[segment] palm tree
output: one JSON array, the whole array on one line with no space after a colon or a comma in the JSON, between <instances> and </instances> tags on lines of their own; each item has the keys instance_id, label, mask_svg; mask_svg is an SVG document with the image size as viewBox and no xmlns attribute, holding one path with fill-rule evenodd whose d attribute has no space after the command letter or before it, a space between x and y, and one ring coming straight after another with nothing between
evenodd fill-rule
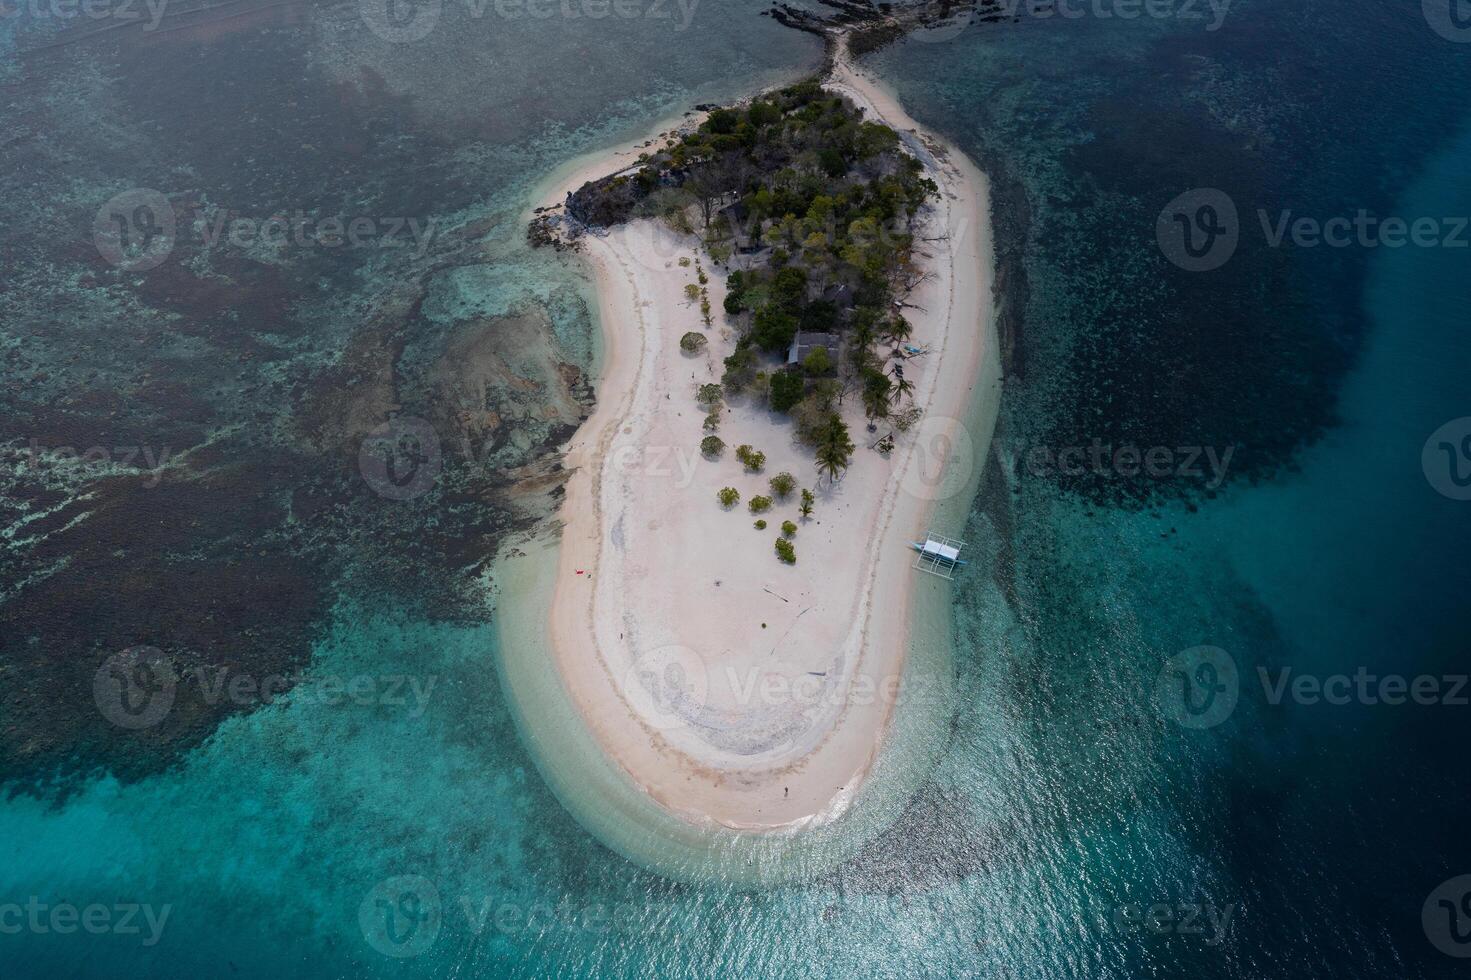
<instances>
[{"instance_id":1,"label":"palm tree","mask_svg":"<svg viewBox=\"0 0 1471 980\"><path fill-rule=\"evenodd\" d=\"M891 390L893 386L888 376L880 370L869 368L865 372L862 390L862 395L866 413L871 418L882 418L887 416Z\"/></svg>"},{"instance_id":2,"label":"palm tree","mask_svg":"<svg viewBox=\"0 0 1471 980\"><path fill-rule=\"evenodd\" d=\"M892 402L897 405L906 394L912 393L915 387L913 383L909 381L901 375L896 378L893 384L892 395Z\"/></svg>"},{"instance_id":3,"label":"palm tree","mask_svg":"<svg viewBox=\"0 0 1471 980\"><path fill-rule=\"evenodd\" d=\"M840 472L846 469L851 461L851 454L855 448L846 425L838 415L834 414L830 417L820 436L816 456L819 473L828 475L830 480L835 482Z\"/></svg>"},{"instance_id":4,"label":"palm tree","mask_svg":"<svg viewBox=\"0 0 1471 980\"><path fill-rule=\"evenodd\" d=\"M888 389L877 387L871 384L863 386L863 398L866 415L872 419L881 419L887 417L889 408Z\"/></svg>"},{"instance_id":5,"label":"palm tree","mask_svg":"<svg viewBox=\"0 0 1471 980\"><path fill-rule=\"evenodd\" d=\"M816 458L819 478L823 475L828 476L830 482L836 482L839 472L847 467L847 462L835 447L825 445L819 447L816 453Z\"/></svg>"},{"instance_id":6,"label":"palm tree","mask_svg":"<svg viewBox=\"0 0 1471 980\"><path fill-rule=\"evenodd\" d=\"M912 334L912 325L901 315L896 314L887 324L885 330L886 335L897 345L909 339Z\"/></svg>"}]
</instances>

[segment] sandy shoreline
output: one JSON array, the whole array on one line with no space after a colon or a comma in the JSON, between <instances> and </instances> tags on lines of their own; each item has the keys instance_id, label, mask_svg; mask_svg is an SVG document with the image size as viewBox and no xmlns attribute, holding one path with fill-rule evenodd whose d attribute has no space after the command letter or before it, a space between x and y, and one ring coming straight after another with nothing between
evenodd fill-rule
<instances>
[{"instance_id":1,"label":"sandy shoreline","mask_svg":"<svg viewBox=\"0 0 1471 980\"><path fill-rule=\"evenodd\" d=\"M907 542L922 535L935 504L968 488L989 441L1000 377L992 294L993 266L986 180L960 152L918 129L890 94L840 59L828 84L898 130L942 189L923 227L924 269L934 274L910 296L915 341L933 352L906 365L926 420L886 458L869 450L861 409L851 401L844 414L859 446L849 472L835 486L818 486L809 450L794 444L788 423L754 404L731 403L719 433L730 447L748 442L768 454L763 474L745 474L729 453L713 463L698 456L702 413L693 403L694 386L717 379L736 334L718 313L708 350L693 358L678 351L678 336L699 327L699 313L682 295L692 277L697 243L643 220L582 241L595 280L604 347L596 410L566 446L567 484L546 639L556 673L596 745L651 801L688 823L743 832L788 831L828 824L846 811L883 747L895 712L928 696L905 672L915 588L943 587L911 570ZM746 500L780 470L817 492L816 515L797 532L798 564L778 564L770 544L782 519L797 520L795 500L774 507L768 531L756 531L744 506L723 512L713 491L735 485ZM640 147L578 161L540 204L560 204L569 189L633 163ZM713 308L721 310L724 274L703 256ZM978 399L990 408L962 423Z\"/></svg>"}]
</instances>

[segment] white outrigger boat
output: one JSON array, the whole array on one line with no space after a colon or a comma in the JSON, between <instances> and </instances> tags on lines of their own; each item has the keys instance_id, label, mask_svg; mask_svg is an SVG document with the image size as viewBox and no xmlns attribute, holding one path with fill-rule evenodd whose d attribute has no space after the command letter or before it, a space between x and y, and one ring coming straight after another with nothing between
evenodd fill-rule
<instances>
[{"instance_id":1,"label":"white outrigger boat","mask_svg":"<svg viewBox=\"0 0 1471 980\"><path fill-rule=\"evenodd\" d=\"M952 578L955 569L967 565L968 561L960 557L960 551L964 546L964 542L931 533L927 533L925 540L910 542L910 546L917 554L913 567L947 579Z\"/></svg>"}]
</instances>

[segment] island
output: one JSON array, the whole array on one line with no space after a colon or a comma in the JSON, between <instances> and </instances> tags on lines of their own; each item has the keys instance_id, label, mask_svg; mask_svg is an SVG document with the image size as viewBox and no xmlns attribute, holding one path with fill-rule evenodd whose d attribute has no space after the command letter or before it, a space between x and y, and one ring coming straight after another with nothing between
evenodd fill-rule
<instances>
[{"instance_id":1,"label":"island","mask_svg":"<svg viewBox=\"0 0 1471 980\"><path fill-rule=\"evenodd\" d=\"M525 629L502 637L508 690L539 765L569 809L596 832L611 808L566 756L595 750L631 791L669 817L598 836L643 863L659 864L659 835L682 823L714 838L788 838L842 823L892 739L896 715L929 711L931 728L946 725L950 678L907 674L916 592L945 588L913 567L936 505L970 490L990 439L1000 389L987 180L957 148L910 120L894 96L852 63L845 31L836 31L824 76L697 113L631 148L584 161L558 181L529 224L532 242L575 251L594 278L603 349L595 409L565 448L566 479L539 661L528 656ZM529 704L531 687L555 688L575 717Z\"/></svg>"}]
</instances>

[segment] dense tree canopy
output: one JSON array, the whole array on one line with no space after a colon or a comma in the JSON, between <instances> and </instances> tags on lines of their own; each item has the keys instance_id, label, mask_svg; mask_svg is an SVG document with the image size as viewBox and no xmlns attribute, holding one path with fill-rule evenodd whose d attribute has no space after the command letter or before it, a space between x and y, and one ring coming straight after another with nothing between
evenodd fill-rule
<instances>
[{"instance_id":1,"label":"dense tree canopy","mask_svg":"<svg viewBox=\"0 0 1471 980\"><path fill-rule=\"evenodd\" d=\"M665 218L683 230L700 232L712 255L742 257L728 277L724 309L742 328L736 352L725 360L724 388L733 393L752 388L776 410L794 414L800 437L825 451L824 472L834 478L845 464L852 445L831 423L838 418L834 392L857 388L869 416L882 416L912 385L894 387L873 347L883 335L896 342L907 336L907 323L891 314L896 286L910 268L915 214L937 189L891 127L865 120L863 110L811 80L765 94L747 105L715 110L697 127L644 157L638 171L587 184L575 194L569 211L581 220L610 225L634 216ZM829 335L819 356L803 345L803 363L795 369L764 374L757 351L784 356L800 332Z\"/></svg>"}]
</instances>

